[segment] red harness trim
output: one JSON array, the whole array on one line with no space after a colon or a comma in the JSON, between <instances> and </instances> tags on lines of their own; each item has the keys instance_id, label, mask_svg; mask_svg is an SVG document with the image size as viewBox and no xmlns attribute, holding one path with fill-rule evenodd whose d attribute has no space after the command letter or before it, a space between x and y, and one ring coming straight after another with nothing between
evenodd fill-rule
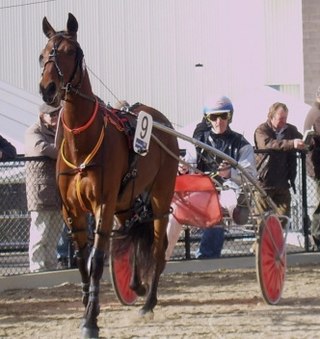
<instances>
[{"instance_id":1,"label":"red harness trim","mask_svg":"<svg viewBox=\"0 0 320 339\"><path fill-rule=\"evenodd\" d=\"M110 109L108 108L104 110L105 119L117 128L121 132L125 130L125 121L128 121L128 119L121 119L117 114L119 111L115 109Z\"/></svg>"},{"instance_id":2,"label":"red harness trim","mask_svg":"<svg viewBox=\"0 0 320 339\"><path fill-rule=\"evenodd\" d=\"M64 127L67 131L72 133L75 134L79 134L87 129L93 122L97 114L99 105L98 100L96 99L94 111L91 117L86 124L80 127L74 129L70 129L66 124L64 120L64 114L63 116L64 110L62 110L61 115L61 119Z\"/></svg>"},{"instance_id":3,"label":"red harness trim","mask_svg":"<svg viewBox=\"0 0 320 339\"><path fill-rule=\"evenodd\" d=\"M130 134L134 134L135 126L130 126L130 121L127 116L123 112L113 108L108 108L104 107L103 110L104 118L106 123L110 123L111 124L119 131L124 133L127 138L128 144L129 149L132 149L133 145L133 135Z\"/></svg>"}]
</instances>

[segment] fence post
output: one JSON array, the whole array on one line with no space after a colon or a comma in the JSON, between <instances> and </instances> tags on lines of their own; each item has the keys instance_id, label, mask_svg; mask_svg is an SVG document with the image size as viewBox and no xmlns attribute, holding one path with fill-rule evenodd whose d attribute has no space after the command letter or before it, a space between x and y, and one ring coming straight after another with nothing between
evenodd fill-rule
<instances>
[{"instance_id":1,"label":"fence post","mask_svg":"<svg viewBox=\"0 0 320 339\"><path fill-rule=\"evenodd\" d=\"M307 192L306 168L306 152L301 151L303 152L300 152L301 160L301 173L302 193L302 202L303 228L305 240L305 250L309 252L309 232L310 220L308 214Z\"/></svg>"},{"instance_id":2,"label":"fence post","mask_svg":"<svg viewBox=\"0 0 320 339\"><path fill-rule=\"evenodd\" d=\"M185 254L186 260L190 260L191 258L191 254L190 237L190 231L189 227L186 227L185 230Z\"/></svg>"}]
</instances>

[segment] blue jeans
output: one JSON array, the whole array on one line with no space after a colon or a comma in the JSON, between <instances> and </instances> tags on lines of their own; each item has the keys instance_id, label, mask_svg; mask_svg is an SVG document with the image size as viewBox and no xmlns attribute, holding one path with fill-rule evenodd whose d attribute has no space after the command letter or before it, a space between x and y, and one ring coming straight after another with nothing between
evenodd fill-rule
<instances>
[{"instance_id":1,"label":"blue jeans","mask_svg":"<svg viewBox=\"0 0 320 339\"><path fill-rule=\"evenodd\" d=\"M221 227L216 226L212 228L206 228L203 232L200 243L199 248L196 253L196 258L218 258L220 257L224 242L224 229Z\"/></svg>"},{"instance_id":2,"label":"blue jeans","mask_svg":"<svg viewBox=\"0 0 320 339\"><path fill-rule=\"evenodd\" d=\"M73 250L72 241L68 234L68 227L65 225L64 224L63 230L59 239L57 247L57 256L58 260L66 259L74 257L73 256Z\"/></svg>"},{"instance_id":3,"label":"blue jeans","mask_svg":"<svg viewBox=\"0 0 320 339\"><path fill-rule=\"evenodd\" d=\"M68 259L68 258L72 259L74 255L74 250L72 242L72 240L68 234L68 227L64 224L63 230L59 239L57 247L57 259L59 260ZM87 217L88 227L88 233L89 237L93 238L93 231L95 227L95 222L94 217L90 214L89 213Z\"/></svg>"}]
</instances>

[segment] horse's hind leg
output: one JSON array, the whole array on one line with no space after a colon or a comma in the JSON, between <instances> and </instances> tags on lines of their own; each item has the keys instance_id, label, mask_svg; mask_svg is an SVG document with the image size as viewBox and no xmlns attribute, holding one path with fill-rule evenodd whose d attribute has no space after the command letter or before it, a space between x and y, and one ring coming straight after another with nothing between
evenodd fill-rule
<instances>
[{"instance_id":1,"label":"horse's hind leg","mask_svg":"<svg viewBox=\"0 0 320 339\"><path fill-rule=\"evenodd\" d=\"M141 275L139 264L137 258L139 250L139 245L135 243L134 248L133 258L132 265L132 275L129 287L139 296L143 296L146 294L147 290L147 286L144 284L142 284Z\"/></svg>"},{"instance_id":2,"label":"horse's hind leg","mask_svg":"<svg viewBox=\"0 0 320 339\"><path fill-rule=\"evenodd\" d=\"M152 312L157 303L157 292L160 276L164 269L166 261L165 262L166 227L168 220L167 216L163 218L154 220L154 230L155 234L153 246L154 264L151 273L152 273L151 277L149 293L148 294L144 305L140 311L140 315L145 315L148 313Z\"/></svg>"},{"instance_id":3,"label":"horse's hind leg","mask_svg":"<svg viewBox=\"0 0 320 339\"><path fill-rule=\"evenodd\" d=\"M140 311L140 314L144 315L152 312L157 303L157 292L160 276L164 269L166 264L165 255L167 244L166 231L172 198L174 191L178 162L169 156L169 157L163 159L162 166L159 170L157 175L154 180L154 185L150 196L154 220L152 252L153 258L150 283L150 288L144 305ZM172 147L170 149L178 155L178 147L172 143Z\"/></svg>"}]
</instances>

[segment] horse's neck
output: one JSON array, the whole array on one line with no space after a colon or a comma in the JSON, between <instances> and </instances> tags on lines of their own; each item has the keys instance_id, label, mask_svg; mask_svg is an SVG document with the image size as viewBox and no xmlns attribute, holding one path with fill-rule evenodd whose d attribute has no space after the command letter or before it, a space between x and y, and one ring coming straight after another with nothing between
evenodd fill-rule
<instances>
[{"instance_id":1,"label":"horse's neck","mask_svg":"<svg viewBox=\"0 0 320 339\"><path fill-rule=\"evenodd\" d=\"M97 113L95 116L95 110L97 106L96 98L93 93L87 71L86 70L80 86L80 87L77 93L69 93L65 102L63 110L64 133L66 153L76 161L88 155L96 145L103 126ZM75 133L70 131L71 130L75 131Z\"/></svg>"},{"instance_id":2,"label":"horse's neck","mask_svg":"<svg viewBox=\"0 0 320 339\"><path fill-rule=\"evenodd\" d=\"M84 75L77 93L73 92L67 94L67 99L64 106L64 120L69 128L74 129L78 128L84 124L89 120L93 113L95 106L95 97L92 91L91 85L87 71L85 71Z\"/></svg>"},{"instance_id":3,"label":"horse's neck","mask_svg":"<svg viewBox=\"0 0 320 339\"><path fill-rule=\"evenodd\" d=\"M86 124L91 117L94 111L95 107L95 103L88 100L82 99L75 100L69 100L65 102L63 111L63 115L64 121L67 127L71 129L76 129Z\"/></svg>"},{"instance_id":4,"label":"horse's neck","mask_svg":"<svg viewBox=\"0 0 320 339\"><path fill-rule=\"evenodd\" d=\"M71 91L66 93L67 102L71 103L74 106L78 106L83 107L81 106L85 105L89 103L84 101L89 101L93 102L95 101L95 97L93 93L91 84L87 70L85 69L81 74L80 72L74 80L75 85L71 85Z\"/></svg>"}]
</instances>

